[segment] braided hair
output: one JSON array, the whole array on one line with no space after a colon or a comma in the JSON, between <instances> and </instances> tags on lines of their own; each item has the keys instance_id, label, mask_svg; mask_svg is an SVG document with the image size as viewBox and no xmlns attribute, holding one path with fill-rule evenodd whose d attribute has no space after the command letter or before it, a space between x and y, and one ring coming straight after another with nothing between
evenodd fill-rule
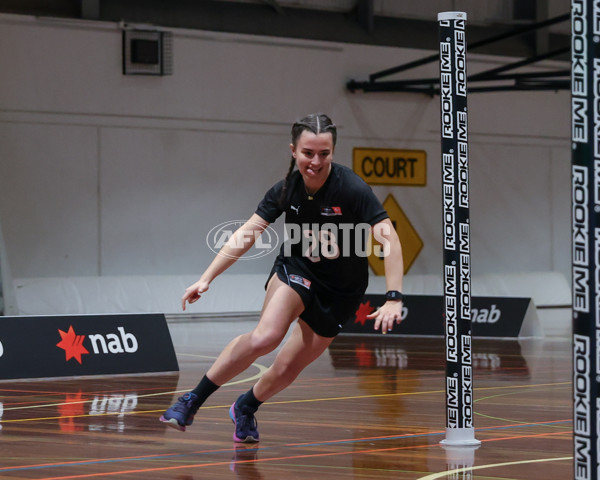
<instances>
[{"instance_id":1,"label":"braided hair","mask_svg":"<svg viewBox=\"0 0 600 480\"><path fill-rule=\"evenodd\" d=\"M320 113L317 113L308 115L294 123L291 130L292 139L292 143L295 147L299 138L304 131L309 131L317 135L321 133L331 133L333 142L333 146L335 146L337 137L337 129L334 123L327 115ZM290 178L294 170L295 164L295 159L292 155L288 171L285 177L283 186L279 200L280 208L285 209L286 207L285 202Z\"/></svg>"}]
</instances>

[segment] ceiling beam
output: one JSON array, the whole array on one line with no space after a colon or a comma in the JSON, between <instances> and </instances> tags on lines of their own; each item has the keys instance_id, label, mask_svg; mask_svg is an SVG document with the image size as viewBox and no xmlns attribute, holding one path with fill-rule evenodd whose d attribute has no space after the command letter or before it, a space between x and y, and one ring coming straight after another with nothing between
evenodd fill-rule
<instances>
[{"instance_id":1,"label":"ceiling beam","mask_svg":"<svg viewBox=\"0 0 600 480\"><path fill-rule=\"evenodd\" d=\"M355 8L356 13L358 22L361 27L365 29L368 33L372 33L374 30L374 0L357 0Z\"/></svg>"},{"instance_id":2,"label":"ceiling beam","mask_svg":"<svg viewBox=\"0 0 600 480\"><path fill-rule=\"evenodd\" d=\"M284 12L281 6L278 2L277 0L260 0L261 2L266 4L275 10L278 14L283 14Z\"/></svg>"},{"instance_id":3,"label":"ceiling beam","mask_svg":"<svg viewBox=\"0 0 600 480\"><path fill-rule=\"evenodd\" d=\"M91 20L98 20L100 17L100 0L81 0L81 18Z\"/></svg>"}]
</instances>

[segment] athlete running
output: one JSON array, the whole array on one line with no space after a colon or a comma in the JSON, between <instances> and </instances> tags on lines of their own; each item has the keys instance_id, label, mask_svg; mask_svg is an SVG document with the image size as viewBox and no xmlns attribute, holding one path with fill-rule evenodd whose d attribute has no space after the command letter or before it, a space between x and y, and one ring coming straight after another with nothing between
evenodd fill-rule
<instances>
[{"instance_id":1,"label":"athlete running","mask_svg":"<svg viewBox=\"0 0 600 480\"><path fill-rule=\"evenodd\" d=\"M330 118L323 114L311 114L293 124L291 150L292 156L287 176L268 191L249 220L234 233L196 283L187 288L182 299L182 308L197 301L209 288L210 283L249 250L266 227L284 213L288 240L282 246L267 281L265 298L259 321L253 330L234 339L227 345L195 389L181 396L176 403L165 411L160 420L181 431L191 424L198 409L219 387L244 371L259 357L271 352L280 345L293 322L298 319L290 335L278 353L272 365L249 391L239 397L230 407L229 414L235 426L233 438L235 442L259 442L259 436L255 414L260 405L291 384L304 368L321 355L356 311L367 287L368 280L367 239L370 229L383 248L386 277L387 301L381 308L367 317L375 320L374 328L385 333L401 321L403 265L400 241L386 212L368 185L348 168L332 162L338 132Z\"/></svg>"}]
</instances>

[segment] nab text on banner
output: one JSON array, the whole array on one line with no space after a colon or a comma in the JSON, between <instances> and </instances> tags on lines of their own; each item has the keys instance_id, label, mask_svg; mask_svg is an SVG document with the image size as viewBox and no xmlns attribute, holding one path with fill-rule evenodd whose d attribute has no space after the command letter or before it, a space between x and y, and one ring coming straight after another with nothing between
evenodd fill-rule
<instances>
[{"instance_id":1,"label":"nab text on banner","mask_svg":"<svg viewBox=\"0 0 600 480\"><path fill-rule=\"evenodd\" d=\"M472 335L476 337L505 338L516 338L520 336L531 298L507 297L473 297L471 308ZM443 336L445 325L443 319L443 297L434 295L406 295L403 303L402 322L398 325L394 325L391 333L400 335ZM374 321L366 317L385 303L386 299L384 295L378 295L366 294L354 316L348 320L341 332L349 334L382 334L374 329Z\"/></svg>"},{"instance_id":2,"label":"nab text on banner","mask_svg":"<svg viewBox=\"0 0 600 480\"><path fill-rule=\"evenodd\" d=\"M0 318L0 379L12 379L146 373L155 372L175 372L179 369L167 323L163 314L119 314L115 315L73 315L6 317Z\"/></svg>"}]
</instances>

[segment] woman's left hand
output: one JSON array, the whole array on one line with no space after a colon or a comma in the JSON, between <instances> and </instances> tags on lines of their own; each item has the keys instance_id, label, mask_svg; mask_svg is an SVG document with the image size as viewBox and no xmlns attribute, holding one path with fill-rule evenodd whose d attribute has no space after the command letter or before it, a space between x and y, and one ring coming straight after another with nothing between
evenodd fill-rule
<instances>
[{"instance_id":1,"label":"woman's left hand","mask_svg":"<svg viewBox=\"0 0 600 480\"><path fill-rule=\"evenodd\" d=\"M400 324L402 320L401 316L402 312L403 302L398 300L394 301L388 301L384 305L371 314L365 317L369 319L375 319L374 327L375 331L381 329L382 333L385 334L393 329L394 322Z\"/></svg>"}]
</instances>

